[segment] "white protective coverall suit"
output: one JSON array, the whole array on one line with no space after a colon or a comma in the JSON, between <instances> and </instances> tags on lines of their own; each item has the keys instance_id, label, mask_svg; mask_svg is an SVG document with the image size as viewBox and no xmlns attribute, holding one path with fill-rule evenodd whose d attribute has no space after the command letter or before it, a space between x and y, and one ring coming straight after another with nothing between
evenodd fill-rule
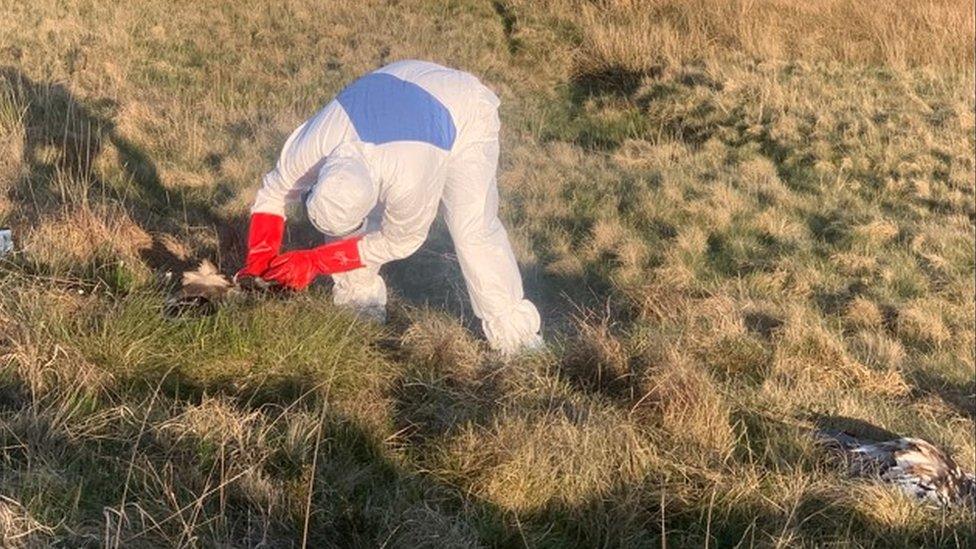
<instances>
[{"instance_id":1,"label":"white protective coverall suit","mask_svg":"<svg viewBox=\"0 0 976 549\"><path fill-rule=\"evenodd\" d=\"M498 98L473 75L428 62L408 60L390 64L351 83L336 98L292 133L283 147L275 169L266 175L251 212L285 216L286 205L305 198L309 221L321 232L336 237L365 232L358 244L363 268L334 275L334 303L358 308L385 307L387 297L385 284L378 272L381 264L410 256L424 243L439 205L453 240L474 310L492 347L505 352L539 345L540 316L532 303L524 299L521 278L507 235L499 219L496 174L499 146Z\"/></svg>"}]
</instances>

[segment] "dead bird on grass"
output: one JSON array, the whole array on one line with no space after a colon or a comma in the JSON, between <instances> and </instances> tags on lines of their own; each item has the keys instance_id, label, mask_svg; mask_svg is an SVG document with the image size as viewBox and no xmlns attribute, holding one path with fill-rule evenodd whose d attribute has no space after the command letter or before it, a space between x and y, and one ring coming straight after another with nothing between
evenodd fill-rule
<instances>
[{"instance_id":1,"label":"dead bird on grass","mask_svg":"<svg viewBox=\"0 0 976 549\"><path fill-rule=\"evenodd\" d=\"M203 260L197 269L183 273L181 286L175 293L166 299L164 306L164 315L168 317L179 317L189 314L211 315L215 313L219 304L240 291L237 285L220 273L214 265L208 260Z\"/></svg>"},{"instance_id":2,"label":"dead bird on grass","mask_svg":"<svg viewBox=\"0 0 976 549\"><path fill-rule=\"evenodd\" d=\"M817 431L816 436L822 444L842 453L850 468L851 473L859 477L874 478L899 487L902 491L920 501L944 507L976 506L976 475L962 471L954 460L945 452L925 440L907 437L881 442L873 442L861 440L844 431Z\"/></svg>"}]
</instances>

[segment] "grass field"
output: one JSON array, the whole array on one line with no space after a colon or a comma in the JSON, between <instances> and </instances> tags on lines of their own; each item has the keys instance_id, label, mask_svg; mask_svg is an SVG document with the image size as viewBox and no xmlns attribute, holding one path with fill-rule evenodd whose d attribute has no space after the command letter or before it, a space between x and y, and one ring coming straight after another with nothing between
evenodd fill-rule
<instances>
[{"instance_id":1,"label":"grass field","mask_svg":"<svg viewBox=\"0 0 976 549\"><path fill-rule=\"evenodd\" d=\"M926 509L890 489L850 478L809 437L817 426L922 437L947 448L968 471L976 468L976 257L974 21L972 0L728 0L228 1L0 0L0 226L12 226L19 251L0 260L0 547L134 547L325 547L974 546L974 513ZM439 225L420 253L385 270L395 296L388 327L361 324L330 305L327 283L291 300L245 298L202 320L165 321L159 312L172 276L208 257L229 274L241 265L249 203L289 132L357 75L402 57L433 60L475 73L502 98L502 213L524 272L527 293L542 309L549 351L505 363L489 353L470 312L449 238ZM312 231L300 222L289 228L292 247L311 243Z\"/></svg>"}]
</instances>

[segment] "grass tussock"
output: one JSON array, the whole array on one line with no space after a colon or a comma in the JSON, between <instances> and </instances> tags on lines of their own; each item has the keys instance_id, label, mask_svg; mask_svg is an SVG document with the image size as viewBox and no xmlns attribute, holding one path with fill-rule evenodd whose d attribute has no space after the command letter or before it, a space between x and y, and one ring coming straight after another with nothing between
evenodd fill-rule
<instances>
[{"instance_id":1,"label":"grass tussock","mask_svg":"<svg viewBox=\"0 0 976 549\"><path fill-rule=\"evenodd\" d=\"M401 336L400 345L410 359L418 363L421 367L430 369L452 376L464 376L473 374L480 365L483 357L483 345L474 339L469 331L454 320L447 317L426 312L418 312Z\"/></svg>"},{"instance_id":2,"label":"grass tussock","mask_svg":"<svg viewBox=\"0 0 976 549\"><path fill-rule=\"evenodd\" d=\"M728 456L733 447L734 437L730 422L730 410L718 386L707 372L699 366L688 362L679 356L673 356L662 364L648 372L642 384L643 396L635 405L639 417L643 416L666 432L669 448L690 448L684 455L694 464L693 458L700 454L707 461L723 462Z\"/></svg>"},{"instance_id":3,"label":"grass tussock","mask_svg":"<svg viewBox=\"0 0 976 549\"><path fill-rule=\"evenodd\" d=\"M187 4L89 2L83 9L42 0L0 6L0 225L13 228L17 252L0 259L0 546L456 546L972 546L972 512L926 509L886 487L852 479L811 440L810 431L823 426L922 437L947 448L967 470L975 466L976 297L974 23L972 0L867 2L605 0L216 3ZM469 310L448 236L440 225L416 256L384 269L395 297L386 328L364 324L331 306L325 287L292 298L244 297L206 318L164 319L161 303L176 273L207 257L228 273L240 266L248 205L288 132L355 77L392 60L423 57L474 72L502 98L501 214L523 268L527 295L541 306L549 350L504 362L487 350ZM319 241L297 214L288 231L289 248Z\"/></svg>"},{"instance_id":4,"label":"grass tussock","mask_svg":"<svg viewBox=\"0 0 976 549\"><path fill-rule=\"evenodd\" d=\"M502 508L518 513L537 512L551 506L578 507L611 492L616 488L639 482L649 473L653 454L638 432L613 414L607 415L597 412L578 419L557 415L544 415L536 419L520 417L501 417L489 428L488 433L462 432L448 449L454 455L479 457L457 464L462 468L450 470L469 490Z\"/></svg>"}]
</instances>

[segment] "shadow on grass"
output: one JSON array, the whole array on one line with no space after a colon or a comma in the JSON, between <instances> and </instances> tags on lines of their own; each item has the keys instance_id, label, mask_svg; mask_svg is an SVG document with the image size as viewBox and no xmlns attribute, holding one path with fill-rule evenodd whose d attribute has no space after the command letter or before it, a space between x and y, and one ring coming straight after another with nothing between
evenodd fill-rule
<instances>
[{"instance_id":1,"label":"shadow on grass","mask_svg":"<svg viewBox=\"0 0 976 549\"><path fill-rule=\"evenodd\" d=\"M638 89L645 78L658 78L662 71L660 67L645 71L629 69L621 66L612 66L578 74L572 78L571 97L574 102L578 104L595 97L614 97L624 99L630 99Z\"/></svg>"},{"instance_id":2,"label":"shadow on grass","mask_svg":"<svg viewBox=\"0 0 976 549\"><path fill-rule=\"evenodd\" d=\"M518 54L522 47L522 43L516 36L516 31L518 24L518 20L517 16L507 2L499 0L492 0L492 7L501 22L506 42L506 45L510 55L514 55Z\"/></svg>"},{"instance_id":3,"label":"shadow on grass","mask_svg":"<svg viewBox=\"0 0 976 549\"><path fill-rule=\"evenodd\" d=\"M851 302L860 297L872 297L871 289L867 284L860 280L853 280L844 289L832 291L825 288L819 288L814 291L814 300L818 307L825 316L838 316L844 314Z\"/></svg>"},{"instance_id":4,"label":"shadow on grass","mask_svg":"<svg viewBox=\"0 0 976 549\"><path fill-rule=\"evenodd\" d=\"M15 206L13 224L26 228L36 224L38 217L71 206L111 203L121 204L130 218L151 237L151 244L139 252L143 261L154 271L182 271L195 265L172 251L165 245L165 236L178 236L183 230L177 220L191 226L212 228L218 235L219 247L205 252L212 256L238 257L241 244L243 218L223 219L216 212L218 207L233 195L230 189L220 186L208 196L200 196L184 189L169 189L163 185L153 160L142 148L119 133L114 120L115 103L110 99L80 100L63 84L36 82L15 67L0 67L0 93L5 93L15 109L21 111L24 130L22 161L27 171L8 189L8 197ZM118 154L118 166L123 176L120 181L106 181L99 176L96 164L110 144Z\"/></svg>"},{"instance_id":5,"label":"shadow on grass","mask_svg":"<svg viewBox=\"0 0 976 549\"><path fill-rule=\"evenodd\" d=\"M81 99L63 84L35 81L15 67L0 67L0 94L5 93L17 109L22 109L24 130L22 162L26 169L23 176L13 182L6 194L15 207L10 222L18 233L37 226L38 220L46 214L55 214L66 208L91 204L120 204L129 218L152 238L150 243L138 253L145 264L158 274L169 271L178 273L195 267L198 260L208 256L228 272L240 265L245 254L246 215L227 217L217 212L234 194L226 185L209 191L165 187L153 159L145 150L119 132L115 118L118 105L107 99ZM482 330L472 311L450 238L442 223L438 223L424 247L411 257L383 267L394 293L413 306L428 306L462 318L466 326L477 334ZM579 280L555 281L525 268L527 298L540 303L549 327L562 325L559 312L568 309L562 293L582 287ZM68 284L95 285L120 294L131 288L131 274L113 257L93 257L91 264L74 269L69 274L79 280ZM166 241L186 236L188 226L215 231L217 246L200 250L201 257L188 258L175 254ZM288 240L292 247L317 245L322 238L304 223L288 223ZM97 166L110 147L117 152L120 177L107 179L100 174ZM26 271L47 277L61 274L55 267L32 261L19 266ZM215 170L223 159L214 153L204 161Z\"/></svg>"},{"instance_id":6,"label":"shadow on grass","mask_svg":"<svg viewBox=\"0 0 976 549\"><path fill-rule=\"evenodd\" d=\"M599 492L576 494L566 501L557 495L535 508L519 510L476 493L485 480L440 477L426 465L431 451L449 451L451 438L462 428L490 429L501 387L444 376L419 386L394 380L393 400L373 418L344 412L316 377L285 373L268 382L244 387L218 379L192 379L178 370L165 372L153 362L135 367L135 377L117 376L107 388L105 406L126 408L134 417L104 424L97 437L64 436L74 421L90 430L106 410L101 405L73 411L67 422L58 405L45 414L51 395L41 402L16 380L2 384L0 456L5 496L46 505L46 520L57 525L55 535L68 545L94 544L104 536L105 509L117 510L125 492L127 521L120 538L130 544L174 543L188 535L204 544L225 543L236 546L290 546L306 536L310 547L422 546L559 547L656 546L669 541L673 546L772 544L778 536L813 545L844 540L881 545L950 545L972 541L972 533L952 524L941 531L892 528L845 500L811 490L786 503L726 494L722 479L686 470L670 479L666 467L657 468L639 483L620 483ZM278 425L256 433L252 424L241 424L227 452L180 419L184 410L214 396L237 411L231 417L252 418L257 414ZM76 498L51 500L50 488L37 475L45 470L57 471L61 482L81 486ZM260 498L279 489L292 504L281 508ZM305 420L321 418L321 423L311 426L312 438L302 437L300 413ZM384 400L382 393L359 390L353 398ZM127 491L124 482L132 455L139 457ZM552 409L552 402L531 412L543 423ZM237 472L251 468L258 474L221 484ZM249 453L267 450L266 457L255 463ZM450 459L482 459L486 456L468 453ZM833 426L851 428L839 418L828 418ZM185 331L195 334L197 327L187 322ZM34 483L16 484L34 474Z\"/></svg>"},{"instance_id":7,"label":"shadow on grass","mask_svg":"<svg viewBox=\"0 0 976 549\"><path fill-rule=\"evenodd\" d=\"M778 330L784 326L785 321L767 313L759 311L750 311L744 315L743 321L747 330L760 336L766 340L771 340Z\"/></svg>"},{"instance_id":8,"label":"shadow on grass","mask_svg":"<svg viewBox=\"0 0 976 549\"><path fill-rule=\"evenodd\" d=\"M450 235L443 223L439 220L434 224L424 245L410 257L384 265L381 270L389 285L394 302L398 300L413 307L426 307L461 319L464 327L476 334L482 335L481 324L474 314ZM545 337L572 335L572 319L583 307L604 305L613 292L603 273L585 272L578 276L562 275L547 272L537 263L519 265L525 297L536 305L542 318L542 329ZM536 246L536 255L544 259L546 251Z\"/></svg>"},{"instance_id":9,"label":"shadow on grass","mask_svg":"<svg viewBox=\"0 0 976 549\"><path fill-rule=\"evenodd\" d=\"M935 395L960 414L976 420L976 379L961 383L947 380L936 374L922 369L917 369L908 374L915 388L914 396L919 397L926 395Z\"/></svg>"},{"instance_id":10,"label":"shadow on grass","mask_svg":"<svg viewBox=\"0 0 976 549\"><path fill-rule=\"evenodd\" d=\"M632 96L648 73L641 71L633 71L623 67L611 67L597 71L579 73L561 89L557 99L540 106L546 114L539 131L542 141L560 141L574 143L588 150L607 152L617 149L626 139L643 137L649 132L648 120Z\"/></svg>"},{"instance_id":11,"label":"shadow on grass","mask_svg":"<svg viewBox=\"0 0 976 549\"><path fill-rule=\"evenodd\" d=\"M471 308L460 267L449 232L443 222L438 220L432 228L426 241L419 250L408 258L387 264L382 267L383 276L389 281L395 298L415 307L428 307L462 319L463 325L478 334L481 328Z\"/></svg>"},{"instance_id":12,"label":"shadow on grass","mask_svg":"<svg viewBox=\"0 0 976 549\"><path fill-rule=\"evenodd\" d=\"M877 442L893 440L903 436L863 420L846 416L819 414L814 414L810 418L819 429L827 431L840 431L867 442Z\"/></svg>"}]
</instances>

